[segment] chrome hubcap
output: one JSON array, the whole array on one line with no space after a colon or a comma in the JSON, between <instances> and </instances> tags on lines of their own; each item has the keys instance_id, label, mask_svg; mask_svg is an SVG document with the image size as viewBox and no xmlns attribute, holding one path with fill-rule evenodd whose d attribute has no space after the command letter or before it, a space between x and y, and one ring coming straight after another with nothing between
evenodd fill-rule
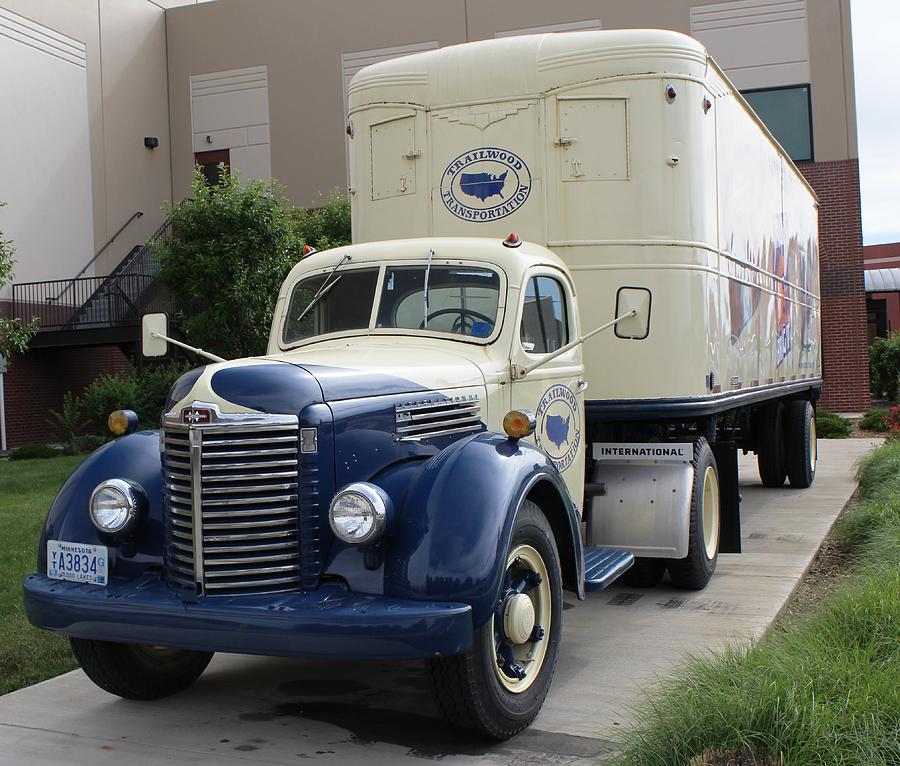
<instances>
[{"instance_id":1,"label":"chrome hubcap","mask_svg":"<svg viewBox=\"0 0 900 766\"><path fill-rule=\"evenodd\" d=\"M817 438L816 421L814 416L810 416L809 435L810 440L809 449L809 462L810 472L814 474L817 463Z\"/></svg>"}]
</instances>

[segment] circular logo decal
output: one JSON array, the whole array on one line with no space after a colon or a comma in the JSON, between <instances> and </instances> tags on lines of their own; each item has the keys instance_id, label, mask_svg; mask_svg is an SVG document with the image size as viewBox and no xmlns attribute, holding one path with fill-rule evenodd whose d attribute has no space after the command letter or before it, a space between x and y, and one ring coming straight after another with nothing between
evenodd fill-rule
<instances>
[{"instance_id":1,"label":"circular logo decal","mask_svg":"<svg viewBox=\"0 0 900 766\"><path fill-rule=\"evenodd\" d=\"M565 471L575 460L579 448L581 435L577 399L568 386L557 384L550 387L541 398L535 414L537 425L535 433L536 442L550 457L553 462L560 471Z\"/></svg>"},{"instance_id":2,"label":"circular logo decal","mask_svg":"<svg viewBox=\"0 0 900 766\"><path fill-rule=\"evenodd\" d=\"M532 183L530 171L524 161L516 154L508 150L491 147L484 147L461 154L446 167L441 178L440 192L444 204L452 214L464 220L476 222L488 222L498 220L511 214L524 204L530 194Z\"/></svg>"}]
</instances>

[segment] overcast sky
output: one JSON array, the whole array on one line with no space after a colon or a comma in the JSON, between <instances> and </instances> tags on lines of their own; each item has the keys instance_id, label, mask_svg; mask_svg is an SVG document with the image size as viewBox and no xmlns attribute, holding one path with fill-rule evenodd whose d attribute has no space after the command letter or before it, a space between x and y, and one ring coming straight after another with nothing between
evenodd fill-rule
<instances>
[{"instance_id":1,"label":"overcast sky","mask_svg":"<svg viewBox=\"0 0 900 766\"><path fill-rule=\"evenodd\" d=\"M851 6L861 184L864 244L900 242L900 0L852 0Z\"/></svg>"}]
</instances>

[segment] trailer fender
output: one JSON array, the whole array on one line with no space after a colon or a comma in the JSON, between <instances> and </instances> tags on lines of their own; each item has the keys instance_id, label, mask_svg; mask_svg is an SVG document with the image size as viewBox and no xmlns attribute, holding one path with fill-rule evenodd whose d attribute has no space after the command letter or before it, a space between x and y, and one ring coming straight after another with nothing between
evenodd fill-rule
<instances>
[{"instance_id":1,"label":"trailer fender","mask_svg":"<svg viewBox=\"0 0 900 766\"><path fill-rule=\"evenodd\" d=\"M516 514L526 498L535 500L547 515L559 549L565 586L583 597L583 556L578 515L561 475L545 453L530 443L513 441L499 434L484 432L456 442L424 463L404 498L388 548L385 575L385 595L423 600L466 602L472 606L474 627L478 627L490 617L506 566L506 557Z\"/></svg>"},{"instance_id":2,"label":"trailer fender","mask_svg":"<svg viewBox=\"0 0 900 766\"><path fill-rule=\"evenodd\" d=\"M38 572L46 572L46 540L59 540L107 546L109 554L109 570L112 576L135 577L155 566L161 567L164 544L163 489L158 431L143 431L126 436L108 444L91 454L70 475L52 503L41 533L38 555ZM147 511L134 532L122 540L115 540L98 532L89 516L89 500L94 489L103 481L112 478L127 479L139 485L147 496Z\"/></svg>"}]
</instances>

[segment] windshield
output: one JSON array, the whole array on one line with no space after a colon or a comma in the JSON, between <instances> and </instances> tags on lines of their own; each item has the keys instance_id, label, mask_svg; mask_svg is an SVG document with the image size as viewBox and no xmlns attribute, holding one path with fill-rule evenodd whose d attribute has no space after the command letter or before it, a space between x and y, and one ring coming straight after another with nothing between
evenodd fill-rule
<instances>
[{"instance_id":1,"label":"windshield","mask_svg":"<svg viewBox=\"0 0 900 766\"><path fill-rule=\"evenodd\" d=\"M378 278L378 268L341 271L332 276L324 291L319 294L329 277L327 272L300 281L293 289L282 336L285 344L293 343L313 336L342 331L368 329ZM318 293L318 299L309 306Z\"/></svg>"},{"instance_id":2,"label":"windshield","mask_svg":"<svg viewBox=\"0 0 900 766\"><path fill-rule=\"evenodd\" d=\"M380 296L376 296L380 267L348 269L340 268L331 276L326 272L302 279L293 287L282 333L282 343L287 346L316 336L339 332L369 329L373 305L378 298L375 328L447 333L475 339L485 339L493 335L499 309L501 282L498 273L487 267L433 264L386 266Z\"/></svg>"},{"instance_id":3,"label":"windshield","mask_svg":"<svg viewBox=\"0 0 900 766\"><path fill-rule=\"evenodd\" d=\"M414 329L457 334L477 338L488 338L493 332L497 317L500 294L500 280L498 274L490 269L470 266L423 265L386 267L376 327Z\"/></svg>"}]
</instances>

